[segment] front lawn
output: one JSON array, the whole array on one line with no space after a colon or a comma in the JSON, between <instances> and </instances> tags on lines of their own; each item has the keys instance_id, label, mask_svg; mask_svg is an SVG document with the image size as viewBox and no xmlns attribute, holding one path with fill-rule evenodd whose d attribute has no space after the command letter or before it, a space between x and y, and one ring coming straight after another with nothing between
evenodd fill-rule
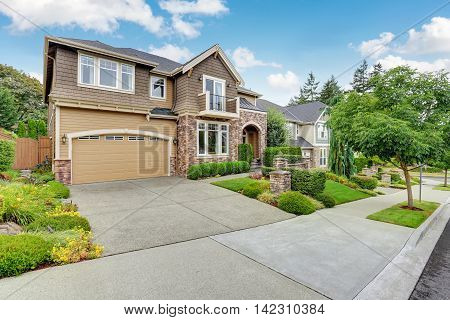
<instances>
[{"instance_id":1,"label":"front lawn","mask_svg":"<svg viewBox=\"0 0 450 320\"><path fill-rule=\"evenodd\" d=\"M424 211L418 211L401 208L403 206L407 205L407 202L403 202L386 209L380 211L370 215L367 218L372 220L384 222L398 225L412 228L416 228L422 224L439 206L439 203L433 202L424 201L420 202L416 200L414 202L414 206L423 210Z\"/></svg>"},{"instance_id":2,"label":"front lawn","mask_svg":"<svg viewBox=\"0 0 450 320\"><path fill-rule=\"evenodd\" d=\"M325 184L325 188L324 193L328 194L335 200L337 205L366 198L370 197L370 195L354 189L334 181L327 180Z\"/></svg>"},{"instance_id":3,"label":"front lawn","mask_svg":"<svg viewBox=\"0 0 450 320\"><path fill-rule=\"evenodd\" d=\"M210 183L212 184L235 192L239 192L241 191L247 186L253 183L260 181L261 180L258 180L252 179L248 177L245 177L241 178L236 178L227 180L223 180Z\"/></svg>"},{"instance_id":4,"label":"front lawn","mask_svg":"<svg viewBox=\"0 0 450 320\"><path fill-rule=\"evenodd\" d=\"M450 191L450 186L445 187L444 185L441 185L434 187L433 190L448 191Z\"/></svg>"}]
</instances>

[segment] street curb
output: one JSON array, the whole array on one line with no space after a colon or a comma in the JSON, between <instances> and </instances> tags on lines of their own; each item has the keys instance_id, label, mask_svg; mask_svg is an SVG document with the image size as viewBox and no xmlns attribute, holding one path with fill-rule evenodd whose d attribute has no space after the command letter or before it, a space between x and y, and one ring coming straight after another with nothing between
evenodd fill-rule
<instances>
[{"instance_id":1,"label":"street curb","mask_svg":"<svg viewBox=\"0 0 450 320\"><path fill-rule=\"evenodd\" d=\"M427 263L430 256L446 225L450 218L450 197L427 219L427 221L414 231L402 249L385 267L354 299L358 300L379 299L384 299L389 300L398 299L407 300L413 291Z\"/></svg>"}]
</instances>

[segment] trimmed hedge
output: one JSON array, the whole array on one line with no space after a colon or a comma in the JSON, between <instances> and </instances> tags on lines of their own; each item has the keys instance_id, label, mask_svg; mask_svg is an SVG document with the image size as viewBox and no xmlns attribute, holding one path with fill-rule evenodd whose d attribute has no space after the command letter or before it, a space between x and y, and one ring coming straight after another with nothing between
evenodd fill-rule
<instances>
[{"instance_id":1,"label":"trimmed hedge","mask_svg":"<svg viewBox=\"0 0 450 320\"><path fill-rule=\"evenodd\" d=\"M359 187L363 189L372 190L376 188L378 184L378 180L375 178L364 176L352 176L350 179L351 182L356 183Z\"/></svg>"},{"instance_id":2,"label":"trimmed hedge","mask_svg":"<svg viewBox=\"0 0 450 320\"><path fill-rule=\"evenodd\" d=\"M62 231L80 228L86 231L90 231L91 228L87 219L83 217L79 216L67 215L66 214L55 216L45 215L38 218L27 226L26 229L28 231L32 231L36 232L41 231L48 232L48 226L54 231Z\"/></svg>"},{"instance_id":3,"label":"trimmed hedge","mask_svg":"<svg viewBox=\"0 0 450 320\"><path fill-rule=\"evenodd\" d=\"M263 176L268 177L272 171L276 171L276 168L274 167L269 167L263 166L261 169Z\"/></svg>"},{"instance_id":4,"label":"trimmed hedge","mask_svg":"<svg viewBox=\"0 0 450 320\"><path fill-rule=\"evenodd\" d=\"M263 162L264 166L270 167L273 166L273 159L278 155L288 156L291 155L296 155L301 157L302 152L301 151L301 147L266 147L264 151Z\"/></svg>"},{"instance_id":5,"label":"trimmed hedge","mask_svg":"<svg viewBox=\"0 0 450 320\"><path fill-rule=\"evenodd\" d=\"M15 159L15 143L14 141L6 140L0 140L0 172L5 171L11 169Z\"/></svg>"},{"instance_id":6,"label":"trimmed hedge","mask_svg":"<svg viewBox=\"0 0 450 320\"><path fill-rule=\"evenodd\" d=\"M298 192L294 191L288 191L281 194L278 199L278 206L281 210L298 215L304 215L313 213L315 210L314 204L305 196Z\"/></svg>"},{"instance_id":7,"label":"trimmed hedge","mask_svg":"<svg viewBox=\"0 0 450 320\"><path fill-rule=\"evenodd\" d=\"M188 179L195 180L202 178L213 177L219 175L221 176L233 174L248 172L250 171L250 164L246 161L236 161L232 162L220 162L222 163L212 162L193 165L188 168L187 177Z\"/></svg>"},{"instance_id":8,"label":"trimmed hedge","mask_svg":"<svg viewBox=\"0 0 450 320\"><path fill-rule=\"evenodd\" d=\"M292 190L301 192L301 193L309 195L313 197L318 194L323 192L325 188L326 176L325 171L315 170L308 170L290 169L291 175L291 186Z\"/></svg>"},{"instance_id":9,"label":"trimmed hedge","mask_svg":"<svg viewBox=\"0 0 450 320\"><path fill-rule=\"evenodd\" d=\"M323 203L326 208L330 208L335 206L336 204L336 202L334 198L328 194L326 193L320 193L315 196L315 199Z\"/></svg>"},{"instance_id":10,"label":"trimmed hedge","mask_svg":"<svg viewBox=\"0 0 450 320\"><path fill-rule=\"evenodd\" d=\"M239 144L238 147L238 160L241 161L245 161L249 163L250 165L253 160L253 148L251 144Z\"/></svg>"},{"instance_id":11,"label":"trimmed hedge","mask_svg":"<svg viewBox=\"0 0 450 320\"><path fill-rule=\"evenodd\" d=\"M37 235L26 234L12 235L0 235L0 278L5 277L18 275L29 270L35 269L35 268L44 263L51 261L51 256L52 244Z\"/></svg>"}]
</instances>

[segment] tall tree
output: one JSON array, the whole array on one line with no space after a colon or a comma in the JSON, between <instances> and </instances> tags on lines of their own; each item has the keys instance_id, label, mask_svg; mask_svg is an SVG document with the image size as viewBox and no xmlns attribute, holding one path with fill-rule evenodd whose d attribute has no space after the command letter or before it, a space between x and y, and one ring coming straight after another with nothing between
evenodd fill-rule
<instances>
[{"instance_id":1,"label":"tall tree","mask_svg":"<svg viewBox=\"0 0 450 320\"><path fill-rule=\"evenodd\" d=\"M342 93L342 90L333 75L332 75L330 79L325 82L322 89L320 93L320 101L328 105L328 106L332 106L336 104L337 103L339 98Z\"/></svg>"},{"instance_id":2,"label":"tall tree","mask_svg":"<svg viewBox=\"0 0 450 320\"><path fill-rule=\"evenodd\" d=\"M32 119L29 119L28 122L28 135L30 138L37 139L38 137L37 124L36 120Z\"/></svg>"},{"instance_id":3,"label":"tall tree","mask_svg":"<svg viewBox=\"0 0 450 320\"><path fill-rule=\"evenodd\" d=\"M47 116L47 107L43 100L43 85L36 79L23 72L17 70L10 66L0 64L0 87L6 88L10 90L17 106L17 114L18 120L28 121L28 119L39 119L46 120Z\"/></svg>"},{"instance_id":4,"label":"tall tree","mask_svg":"<svg viewBox=\"0 0 450 320\"><path fill-rule=\"evenodd\" d=\"M356 173L357 170L354 161L354 154L352 149L347 145L341 141L337 139L335 135L331 133L330 141L329 162L329 169L334 173L341 176L345 176L349 178Z\"/></svg>"},{"instance_id":5,"label":"tall tree","mask_svg":"<svg viewBox=\"0 0 450 320\"><path fill-rule=\"evenodd\" d=\"M279 111L273 108L269 108L267 115L267 146L282 146L287 145L289 134L287 127L287 123L284 115Z\"/></svg>"},{"instance_id":6,"label":"tall tree","mask_svg":"<svg viewBox=\"0 0 450 320\"><path fill-rule=\"evenodd\" d=\"M353 76L353 80L351 84L354 90L359 93L364 93L368 91L369 89L369 84L368 82L369 80L368 65L365 59L362 63L356 70Z\"/></svg>"},{"instance_id":7,"label":"tall tree","mask_svg":"<svg viewBox=\"0 0 450 320\"><path fill-rule=\"evenodd\" d=\"M407 188L408 200L408 207L413 208L413 197L412 193L410 171L421 163L428 163L440 157L443 151L444 140L442 134L444 125L449 121L448 107L450 103L450 83L448 75L443 72L422 74L407 67L397 67L382 74L371 93L360 94L352 92L339 102L331 111L330 126L336 136L355 151L360 152L367 157L378 156L381 160L390 162L402 170L404 174Z\"/></svg>"},{"instance_id":8,"label":"tall tree","mask_svg":"<svg viewBox=\"0 0 450 320\"><path fill-rule=\"evenodd\" d=\"M378 64L373 65L373 70L370 72L369 77L372 78L376 76L381 75L384 71L384 70L380 62L376 63Z\"/></svg>"},{"instance_id":9,"label":"tall tree","mask_svg":"<svg viewBox=\"0 0 450 320\"><path fill-rule=\"evenodd\" d=\"M319 83L312 72L311 71L308 75L306 82L303 87L302 89L303 95L305 98L307 102L311 102L316 101L319 97L319 92L317 91Z\"/></svg>"},{"instance_id":10,"label":"tall tree","mask_svg":"<svg viewBox=\"0 0 450 320\"><path fill-rule=\"evenodd\" d=\"M5 88L0 88L0 128L5 128L3 129L11 130L14 125L16 124L17 120L17 108L13 96L9 90Z\"/></svg>"},{"instance_id":11,"label":"tall tree","mask_svg":"<svg viewBox=\"0 0 450 320\"><path fill-rule=\"evenodd\" d=\"M299 95L297 96L292 97L289 102L287 106L291 106L301 104L307 103L308 101L304 94L303 90L301 87L299 90Z\"/></svg>"}]
</instances>

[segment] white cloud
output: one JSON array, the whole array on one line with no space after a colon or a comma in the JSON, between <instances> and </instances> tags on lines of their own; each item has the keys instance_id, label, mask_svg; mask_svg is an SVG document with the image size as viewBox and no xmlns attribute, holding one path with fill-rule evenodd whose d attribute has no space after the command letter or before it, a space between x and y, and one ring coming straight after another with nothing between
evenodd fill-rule
<instances>
[{"instance_id":1,"label":"white cloud","mask_svg":"<svg viewBox=\"0 0 450 320\"><path fill-rule=\"evenodd\" d=\"M358 46L358 50L362 56L366 56L370 55L375 58L385 53L389 50L389 42L393 39L395 35L390 32L384 32L379 35L379 38L370 40L364 41Z\"/></svg>"},{"instance_id":2,"label":"white cloud","mask_svg":"<svg viewBox=\"0 0 450 320\"><path fill-rule=\"evenodd\" d=\"M233 51L232 56L236 66L239 68L248 68L258 66L268 66L280 68L281 66L282 65L272 62L264 62L260 60L256 59L254 53L247 48L243 47L238 47Z\"/></svg>"},{"instance_id":3,"label":"white cloud","mask_svg":"<svg viewBox=\"0 0 450 320\"><path fill-rule=\"evenodd\" d=\"M199 36L201 32L197 29L201 29L202 24L200 21L196 21L190 22L183 20L181 16L177 15L173 15L175 16L172 16L172 26L175 32L189 39L195 38Z\"/></svg>"},{"instance_id":4,"label":"white cloud","mask_svg":"<svg viewBox=\"0 0 450 320\"><path fill-rule=\"evenodd\" d=\"M228 13L229 9L225 5L225 1L221 0L199 0L195 1L175 0L165 0L159 2L160 7L165 10L174 15L196 14L201 15L206 15L213 16L221 14Z\"/></svg>"},{"instance_id":5,"label":"white cloud","mask_svg":"<svg viewBox=\"0 0 450 320\"><path fill-rule=\"evenodd\" d=\"M43 74L38 72L28 72L28 75L38 80L42 83L43 83Z\"/></svg>"},{"instance_id":6,"label":"white cloud","mask_svg":"<svg viewBox=\"0 0 450 320\"><path fill-rule=\"evenodd\" d=\"M270 74L267 78L268 83L271 87L284 90L285 91L294 93L298 90L300 83L299 79L297 75L291 71L288 71L284 74L280 73L274 74Z\"/></svg>"},{"instance_id":7,"label":"white cloud","mask_svg":"<svg viewBox=\"0 0 450 320\"><path fill-rule=\"evenodd\" d=\"M437 53L450 52L450 18L440 17L434 17L429 24L424 24L419 32L414 29L409 30L408 35L408 39L405 45L400 48L398 52L424 54L433 53Z\"/></svg>"},{"instance_id":8,"label":"white cloud","mask_svg":"<svg viewBox=\"0 0 450 320\"><path fill-rule=\"evenodd\" d=\"M182 63L190 59L193 55L191 51L187 48L185 47L180 47L170 44L166 44L159 48L158 48L151 46L149 48L149 53L164 57L178 62Z\"/></svg>"},{"instance_id":9,"label":"white cloud","mask_svg":"<svg viewBox=\"0 0 450 320\"><path fill-rule=\"evenodd\" d=\"M40 1L18 0L2 0L8 5L21 14L20 15L5 6L0 6L0 12L12 19L10 26L11 30L21 32L35 29L37 27L21 16L25 16L34 23L42 27L56 27L54 26L71 27L78 26L85 30L91 30L103 33L109 33L118 29L120 21L126 21L135 23L145 28L148 32L160 34L163 28L164 22L163 17L154 15L149 5L143 0L117 0L113 1L103 0L50 0Z\"/></svg>"},{"instance_id":10,"label":"white cloud","mask_svg":"<svg viewBox=\"0 0 450 320\"><path fill-rule=\"evenodd\" d=\"M432 62L420 61L412 60L408 60L398 56L388 55L388 56L378 60L377 62L381 63L384 69L390 69L402 65L407 65L418 70L422 72L427 72L438 71L443 69L449 71L450 71L450 59L438 59Z\"/></svg>"}]
</instances>

